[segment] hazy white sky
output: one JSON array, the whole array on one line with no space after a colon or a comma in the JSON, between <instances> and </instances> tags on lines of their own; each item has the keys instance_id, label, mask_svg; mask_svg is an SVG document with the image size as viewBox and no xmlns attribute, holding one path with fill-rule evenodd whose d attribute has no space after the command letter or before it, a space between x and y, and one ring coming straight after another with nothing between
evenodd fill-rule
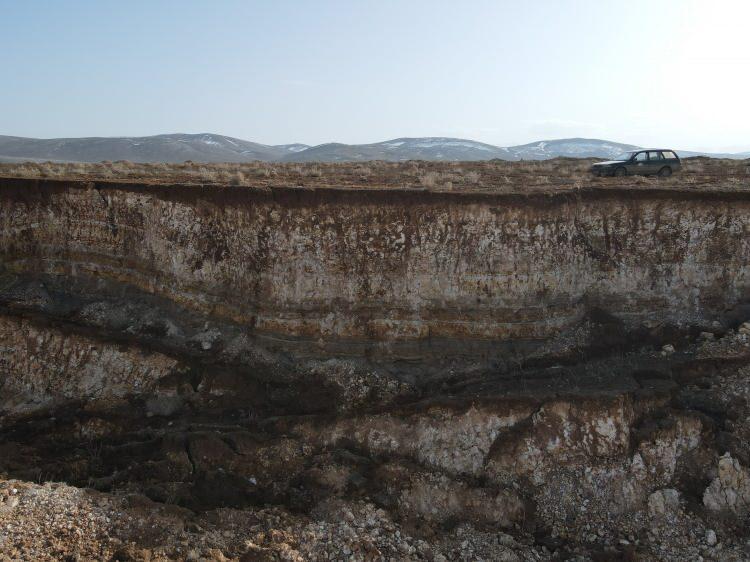
<instances>
[{"instance_id":1,"label":"hazy white sky","mask_svg":"<svg viewBox=\"0 0 750 562\"><path fill-rule=\"evenodd\" d=\"M144 135L171 132L214 132L266 143L373 142L401 136L457 136L503 145L570 136L596 137L642 145L661 145L703 150L750 150L750 0L486 1L229 1L0 1L0 134L38 137Z\"/></svg>"}]
</instances>

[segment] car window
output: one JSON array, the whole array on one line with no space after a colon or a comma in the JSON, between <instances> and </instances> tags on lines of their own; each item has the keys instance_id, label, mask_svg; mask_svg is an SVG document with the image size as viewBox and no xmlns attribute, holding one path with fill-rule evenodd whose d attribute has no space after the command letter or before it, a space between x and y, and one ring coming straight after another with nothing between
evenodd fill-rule
<instances>
[{"instance_id":1,"label":"car window","mask_svg":"<svg viewBox=\"0 0 750 562\"><path fill-rule=\"evenodd\" d=\"M676 155L671 151L663 151L662 153L665 159L676 159Z\"/></svg>"},{"instance_id":2,"label":"car window","mask_svg":"<svg viewBox=\"0 0 750 562\"><path fill-rule=\"evenodd\" d=\"M650 152L648 153L649 157L649 160L662 160L663 158L662 154L659 152Z\"/></svg>"},{"instance_id":3,"label":"car window","mask_svg":"<svg viewBox=\"0 0 750 562\"><path fill-rule=\"evenodd\" d=\"M645 161L647 158L647 153L643 152L644 153L638 153L635 158L636 161Z\"/></svg>"}]
</instances>

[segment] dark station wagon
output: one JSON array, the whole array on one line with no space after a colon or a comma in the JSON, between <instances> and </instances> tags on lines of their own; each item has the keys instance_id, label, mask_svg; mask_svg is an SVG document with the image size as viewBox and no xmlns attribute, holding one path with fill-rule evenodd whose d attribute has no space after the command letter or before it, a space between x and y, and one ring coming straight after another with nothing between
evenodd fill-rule
<instances>
[{"instance_id":1,"label":"dark station wagon","mask_svg":"<svg viewBox=\"0 0 750 562\"><path fill-rule=\"evenodd\" d=\"M614 176L639 175L657 175L663 177L667 177L681 168L681 162L675 151L664 149L643 149L625 152L611 161L596 163L591 166L591 172L596 176Z\"/></svg>"}]
</instances>

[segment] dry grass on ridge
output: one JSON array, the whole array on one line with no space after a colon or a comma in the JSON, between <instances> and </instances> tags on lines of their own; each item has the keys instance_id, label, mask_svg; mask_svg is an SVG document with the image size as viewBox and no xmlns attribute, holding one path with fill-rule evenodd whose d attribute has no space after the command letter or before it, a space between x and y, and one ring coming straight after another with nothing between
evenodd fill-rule
<instances>
[{"instance_id":1,"label":"dry grass on ridge","mask_svg":"<svg viewBox=\"0 0 750 562\"><path fill-rule=\"evenodd\" d=\"M573 189L597 185L655 186L688 188L695 187L750 188L750 161L691 158L683 160L683 171L670 178L594 178L587 172L594 159L557 158L552 160L537 161L429 162L424 161L390 162L380 161L341 163L270 163L262 162L240 163L134 163L125 161L94 163L29 162L0 164L0 177L15 177L125 181L143 181L151 183L179 183L260 187L306 187L339 186L362 188L382 187L393 188L419 188L444 191L513 191Z\"/></svg>"}]
</instances>

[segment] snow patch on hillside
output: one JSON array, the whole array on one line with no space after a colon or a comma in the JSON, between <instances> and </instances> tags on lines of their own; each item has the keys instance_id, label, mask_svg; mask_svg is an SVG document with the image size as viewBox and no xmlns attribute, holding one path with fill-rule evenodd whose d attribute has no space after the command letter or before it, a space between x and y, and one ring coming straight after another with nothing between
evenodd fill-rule
<instances>
[{"instance_id":1,"label":"snow patch on hillside","mask_svg":"<svg viewBox=\"0 0 750 562\"><path fill-rule=\"evenodd\" d=\"M460 147L469 148L486 151L493 151L492 147L485 146L479 143L470 141L450 140L431 140L427 141L422 141L409 145L418 148L452 147Z\"/></svg>"}]
</instances>

